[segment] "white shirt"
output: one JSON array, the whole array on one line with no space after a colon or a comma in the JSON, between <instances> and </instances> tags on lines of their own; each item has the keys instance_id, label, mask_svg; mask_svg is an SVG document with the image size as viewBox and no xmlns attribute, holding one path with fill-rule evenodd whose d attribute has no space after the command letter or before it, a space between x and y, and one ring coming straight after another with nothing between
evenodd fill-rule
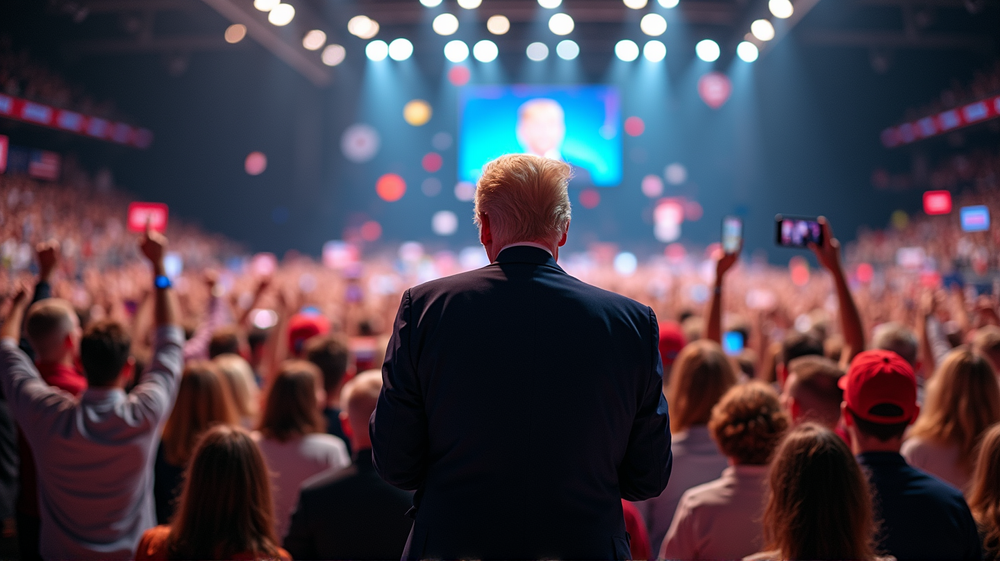
<instances>
[{"instance_id":1,"label":"white shirt","mask_svg":"<svg viewBox=\"0 0 1000 561\"><path fill-rule=\"evenodd\" d=\"M316 433L284 442L266 438L259 432L253 432L252 436L259 446L272 477L272 492L275 511L275 525L278 536L283 538L287 533L292 513L297 505L300 487L304 481L317 474L329 469L339 470L350 465L350 459L345 444L340 438L328 434Z\"/></svg>"}]
</instances>

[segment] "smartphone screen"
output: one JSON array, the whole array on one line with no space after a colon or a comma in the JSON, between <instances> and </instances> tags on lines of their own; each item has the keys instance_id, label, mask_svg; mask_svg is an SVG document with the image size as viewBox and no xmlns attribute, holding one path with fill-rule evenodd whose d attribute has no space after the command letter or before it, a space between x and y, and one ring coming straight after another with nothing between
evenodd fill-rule
<instances>
[{"instance_id":1,"label":"smartphone screen","mask_svg":"<svg viewBox=\"0 0 1000 561\"><path fill-rule=\"evenodd\" d=\"M724 253L728 254L732 254L737 252L741 246L743 225L741 218L731 216L723 217L722 228L722 236L721 240Z\"/></svg>"},{"instance_id":2,"label":"smartphone screen","mask_svg":"<svg viewBox=\"0 0 1000 561\"><path fill-rule=\"evenodd\" d=\"M986 231L990 229L990 222L989 209L984 205L975 205L961 208L960 214L962 230L967 232Z\"/></svg>"},{"instance_id":3,"label":"smartphone screen","mask_svg":"<svg viewBox=\"0 0 1000 561\"><path fill-rule=\"evenodd\" d=\"M744 350L744 338L742 333L737 331L730 331L723 334L723 348L725 353L730 356L737 356Z\"/></svg>"},{"instance_id":4,"label":"smartphone screen","mask_svg":"<svg viewBox=\"0 0 1000 561\"><path fill-rule=\"evenodd\" d=\"M776 215L776 243L781 246L790 247L807 247L811 242L822 246L823 240L822 227L815 218L788 217L780 215Z\"/></svg>"}]
</instances>

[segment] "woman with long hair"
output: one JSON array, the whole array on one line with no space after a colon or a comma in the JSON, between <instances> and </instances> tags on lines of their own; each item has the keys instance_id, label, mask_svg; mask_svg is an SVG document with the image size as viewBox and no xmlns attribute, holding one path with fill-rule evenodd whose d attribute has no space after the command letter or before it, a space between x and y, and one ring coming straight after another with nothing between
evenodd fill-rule
<instances>
[{"instance_id":1,"label":"woman with long hair","mask_svg":"<svg viewBox=\"0 0 1000 561\"><path fill-rule=\"evenodd\" d=\"M258 431L252 434L259 446L273 478L272 493L275 505L276 529L279 537L284 537L297 501L301 484L307 479L323 471L347 467L351 463L345 444L340 438L325 433L325 421L321 410L327 400L319 368L308 361L291 360L283 363L269 389Z\"/></svg>"},{"instance_id":2,"label":"woman with long hair","mask_svg":"<svg viewBox=\"0 0 1000 561\"><path fill-rule=\"evenodd\" d=\"M217 356L213 360L227 383L241 426L248 429L256 426L259 410L260 392L251 367L249 363L239 355L231 353L227 353Z\"/></svg>"},{"instance_id":3,"label":"woman with long hair","mask_svg":"<svg viewBox=\"0 0 1000 561\"><path fill-rule=\"evenodd\" d=\"M1000 421L1000 389L995 372L989 360L965 347L959 347L948 354L929 383L923 408L900 452L912 466L936 476L962 491L967 493L975 464L975 452L980 436L990 426Z\"/></svg>"},{"instance_id":4,"label":"woman with long hair","mask_svg":"<svg viewBox=\"0 0 1000 561\"><path fill-rule=\"evenodd\" d=\"M176 498L179 491L183 472L202 433L217 424L234 425L239 422L226 385L216 365L209 361L197 360L188 362L183 372L174 407L165 424L154 467L154 496L156 507L157 521L162 524L167 523L174 512Z\"/></svg>"},{"instance_id":5,"label":"woman with long hair","mask_svg":"<svg viewBox=\"0 0 1000 561\"><path fill-rule=\"evenodd\" d=\"M190 560L225 559L255 560L262 559L279 559L290 561L290 555L278 546L279 542L274 529L274 517L267 471L262 455L250 435L240 428L219 425L204 433L195 451L186 477L177 512L170 525L162 525L146 531L141 540L136 555L137 560L185 559Z\"/></svg>"},{"instance_id":6,"label":"woman with long hair","mask_svg":"<svg viewBox=\"0 0 1000 561\"><path fill-rule=\"evenodd\" d=\"M790 431L777 449L770 470L768 496L763 517L764 552L747 558L754 560L772 559L791 560L871 560L877 558L874 551L877 526L874 518L872 492L861 468L843 440L831 430L814 423L805 423Z\"/></svg>"},{"instance_id":7,"label":"woman with long hair","mask_svg":"<svg viewBox=\"0 0 1000 561\"><path fill-rule=\"evenodd\" d=\"M978 525L983 541L983 559L1000 560L1000 475L1000 423L985 431L981 439L969 500L969 506Z\"/></svg>"},{"instance_id":8,"label":"woman with long hair","mask_svg":"<svg viewBox=\"0 0 1000 561\"><path fill-rule=\"evenodd\" d=\"M729 388L735 385L737 378L729 359L717 343L703 339L688 344L679 353L672 367L670 380L665 392L669 407L670 428L672 435L673 468L666 488L659 496L636 504L648 525L651 543L657 548L665 537L682 494L689 489L718 478L729 463L712 439L707 425L712 415L712 409Z\"/></svg>"}]
</instances>

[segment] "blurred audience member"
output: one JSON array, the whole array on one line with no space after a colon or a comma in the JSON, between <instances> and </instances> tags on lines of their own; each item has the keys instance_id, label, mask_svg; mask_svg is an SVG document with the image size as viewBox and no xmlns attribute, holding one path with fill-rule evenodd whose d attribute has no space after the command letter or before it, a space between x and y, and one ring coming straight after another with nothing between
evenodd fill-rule
<instances>
[{"instance_id":1,"label":"blurred audience member","mask_svg":"<svg viewBox=\"0 0 1000 561\"><path fill-rule=\"evenodd\" d=\"M321 372L323 385L327 398L323 406L323 414L326 420L326 432L343 440L347 446L348 453L352 453L352 446L343 429L340 416L341 412L340 408L341 392L344 384L349 378L348 374L353 368L348 338L343 335L331 334L329 335L318 335L307 340L303 347L303 358L317 366Z\"/></svg>"},{"instance_id":2,"label":"blurred audience member","mask_svg":"<svg viewBox=\"0 0 1000 561\"><path fill-rule=\"evenodd\" d=\"M160 525L145 532L135 552L137 561L177 559L200 560L274 560L291 561L291 555L279 547L274 527L274 514L266 465L260 452L249 434L238 428L226 426L216 426L203 434L194 452L178 505L177 514L169 525Z\"/></svg>"},{"instance_id":3,"label":"blurred audience member","mask_svg":"<svg viewBox=\"0 0 1000 561\"><path fill-rule=\"evenodd\" d=\"M245 340L245 336L239 328L235 326L226 326L220 328L213 332L208 347L208 358L213 359L224 354L235 354L239 356L246 356L248 345Z\"/></svg>"},{"instance_id":4,"label":"blurred audience member","mask_svg":"<svg viewBox=\"0 0 1000 561\"><path fill-rule=\"evenodd\" d=\"M1000 373L1000 327L990 325L979 328L975 333L972 343L973 349L990 360L995 371Z\"/></svg>"},{"instance_id":5,"label":"blurred audience member","mask_svg":"<svg viewBox=\"0 0 1000 561\"><path fill-rule=\"evenodd\" d=\"M673 365L679 353L684 347L686 343L683 331L677 322L666 321L659 324L659 349L664 372L663 377L663 383L664 389L669 385L670 375Z\"/></svg>"},{"instance_id":6,"label":"blurred audience member","mask_svg":"<svg viewBox=\"0 0 1000 561\"><path fill-rule=\"evenodd\" d=\"M719 479L690 489L682 496L669 530L659 551L661 559L738 559L760 550L763 545L760 521L770 458L789 424L789 418L781 408L777 395L771 387L761 382L751 382L730 389L713 409L709 426L712 436L730 463Z\"/></svg>"},{"instance_id":7,"label":"blurred audience member","mask_svg":"<svg viewBox=\"0 0 1000 561\"><path fill-rule=\"evenodd\" d=\"M804 422L816 422L832 430L836 429L840 416L840 405L842 401L843 392L837 384L844 373L837 364L830 359L820 356L811 355L797 358L791 361L788 366L788 375L781 396L782 404L789 413L794 424L800 424Z\"/></svg>"},{"instance_id":8,"label":"blurred audience member","mask_svg":"<svg viewBox=\"0 0 1000 561\"><path fill-rule=\"evenodd\" d=\"M842 419L851 438L853 450L862 466L866 468L871 484L878 499L878 513L883 522L879 534L879 549L901 561L912 559L980 559L980 543L974 520L960 491L909 465L900 453L904 431L918 416L916 379L911 366L895 352L880 350L871 350L858 354L840 383L844 393Z\"/></svg>"},{"instance_id":9,"label":"blurred audience member","mask_svg":"<svg viewBox=\"0 0 1000 561\"><path fill-rule=\"evenodd\" d=\"M250 364L238 354L225 353L215 357L213 361L224 379L241 426L248 429L256 426L260 407L260 393Z\"/></svg>"},{"instance_id":10,"label":"blurred audience member","mask_svg":"<svg viewBox=\"0 0 1000 561\"><path fill-rule=\"evenodd\" d=\"M983 559L994 560L1000 559L1000 476L1000 423L992 427L984 433L978 453L969 501L969 505L978 524L980 533L983 539Z\"/></svg>"},{"instance_id":11,"label":"blurred audience member","mask_svg":"<svg viewBox=\"0 0 1000 561\"><path fill-rule=\"evenodd\" d=\"M344 385L340 401L343 409L337 422L342 422L355 451L352 465L345 469L329 470L306 481L303 485L297 508L292 517L285 545L295 559L397 559L401 556L413 522L406 514L412 505L412 494L395 488L378 477L373 468L368 423L377 402L382 383L381 371L366 371Z\"/></svg>"},{"instance_id":12,"label":"blurred audience member","mask_svg":"<svg viewBox=\"0 0 1000 561\"><path fill-rule=\"evenodd\" d=\"M631 558L636 560L649 559L653 559L652 550L645 522L636 506L623 498L621 502L626 531L630 537L629 542Z\"/></svg>"},{"instance_id":13,"label":"blurred audience member","mask_svg":"<svg viewBox=\"0 0 1000 561\"><path fill-rule=\"evenodd\" d=\"M325 422L320 411L326 400L319 369L311 363L300 360L291 360L283 363L269 390L258 431L252 434L258 444L272 476L272 494L275 506L275 526L279 537L283 538L287 531L302 483L309 478L328 469L341 469L351 464L344 441L324 432Z\"/></svg>"},{"instance_id":14,"label":"blurred audience member","mask_svg":"<svg viewBox=\"0 0 1000 561\"><path fill-rule=\"evenodd\" d=\"M797 358L808 356L824 357L824 348L822 339L814 333L805 333L794 331L786 336L781 344L781 349L776 366L778 386L783 388L788 376L790 363Z\"/></svg>"}]
</instances>

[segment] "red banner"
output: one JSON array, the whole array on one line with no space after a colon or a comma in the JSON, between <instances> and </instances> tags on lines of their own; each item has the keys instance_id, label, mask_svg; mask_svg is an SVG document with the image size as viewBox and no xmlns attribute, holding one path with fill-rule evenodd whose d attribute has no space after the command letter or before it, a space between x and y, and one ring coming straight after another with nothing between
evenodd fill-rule
<instances>
[{"instance_id":1,"label":"red banner","mask_svg":"<svg viewBox=\"0 0 1000 561\"><path fill-rule=\"evenodd\" d=\"M988 98L914 121L885 129L881 134L881 139L884 146L891 148L949 132L963 127L1000 117L1000 96Z\"/></svg>"},{"instance_id":2,"label":"red banner","mask_svg":"<svg viewBox=\"0 0 1000 561\"><path fill-rule=\"evenodd\" d=\"M147 129L135 127L124 123L112 121L67 110L58 109L42 104L6 95L0 93L0 116L12 119L75 133L93 138L144 149L151 145L153 138L152 132Z\"/></svg>"}]
</instances>

